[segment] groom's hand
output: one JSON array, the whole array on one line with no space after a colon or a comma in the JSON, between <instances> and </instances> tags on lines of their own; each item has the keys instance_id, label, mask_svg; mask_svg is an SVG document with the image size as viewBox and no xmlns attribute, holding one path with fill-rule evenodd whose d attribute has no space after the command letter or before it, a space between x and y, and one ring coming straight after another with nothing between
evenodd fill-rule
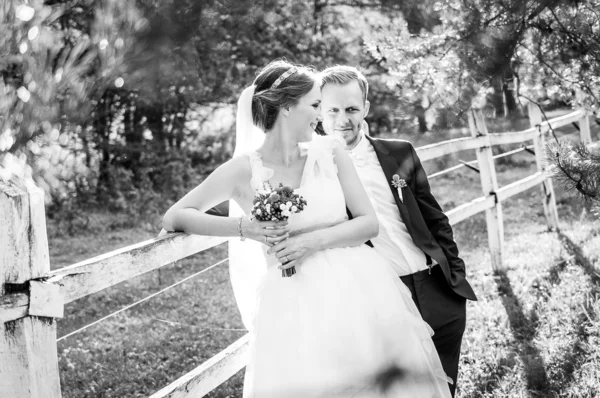
<instances>
[{"instance_id":1,"label":"groom's hand","mask_svg":"<svg viewBox=\"0 0 600 398\"><path fill-rule=\"evenodd\" d=\"M268 251L269 254L275 254L275 255L281 264L278 268L284 270L295 266L303 262L304 260L315 252L317 246L310 237L310 233L298 235L289 238L271 247Z\"/></svg>"}]
</instances>

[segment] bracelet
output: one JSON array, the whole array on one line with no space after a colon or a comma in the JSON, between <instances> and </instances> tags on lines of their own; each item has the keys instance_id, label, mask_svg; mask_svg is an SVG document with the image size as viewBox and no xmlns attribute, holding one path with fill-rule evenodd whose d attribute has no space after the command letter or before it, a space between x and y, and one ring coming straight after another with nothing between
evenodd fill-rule
<instances>
[{"instance_id":1,"label":"bracelet","mask_svg":"<svg viewBox=\"0 0 600 398\"><path fill-rule=\"evenodd\" d=\"M244 216L242 216L239 218L238 225L238 230L239 236L241 241L244 241L246 239L243 235L242 230L242 221Z\"/></svg>"}]
</instances>

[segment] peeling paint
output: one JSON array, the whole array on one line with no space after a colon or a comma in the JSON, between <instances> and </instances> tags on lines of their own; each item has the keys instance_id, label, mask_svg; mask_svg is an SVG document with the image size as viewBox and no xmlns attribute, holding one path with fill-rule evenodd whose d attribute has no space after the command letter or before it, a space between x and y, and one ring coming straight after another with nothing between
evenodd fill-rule
<instances>
[{"instance_id":1,"label":"peeling paint","mask_svg":"<svg viewBox=\"0 0 600 398\"><path fill-rule=\"evenodd\" d=\"M12 339L16 338L15 334L16 330L16 322L19 320L14 320L16 321L11 321L4 323L4 332L6 337Z\"/></svg>"}]
</instances>

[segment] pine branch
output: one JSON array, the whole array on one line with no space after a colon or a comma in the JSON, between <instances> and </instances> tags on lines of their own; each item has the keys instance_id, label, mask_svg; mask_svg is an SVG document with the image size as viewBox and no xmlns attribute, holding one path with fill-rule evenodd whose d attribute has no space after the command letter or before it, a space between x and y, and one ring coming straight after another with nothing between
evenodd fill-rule
<instances>
[{"instance_id":1,"label":"pine branch","mask_svg":"<svg viewBox=\"0 0 600 398\"><path fill-rule=\"evenodd\" d=\"M564 187L567 192L572 193L580 197L586 201L592 201L600 203L600 150L590 148L582 144L572 144L566 141L547 144L546 152L547 158L550 164L549 169L552 173L554 178Z\"/></svg>"}]
</instances>

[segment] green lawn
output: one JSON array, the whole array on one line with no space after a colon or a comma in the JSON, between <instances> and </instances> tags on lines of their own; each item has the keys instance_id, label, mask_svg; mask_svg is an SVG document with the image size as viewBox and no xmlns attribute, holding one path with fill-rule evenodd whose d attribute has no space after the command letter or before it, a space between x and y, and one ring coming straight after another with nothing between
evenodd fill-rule
<instances>
[{"instance_id":1,"label":"green lawn","mask_svg":"<svg viewBox=\"0 0 600 398\"><path fill-rule=\"evenodd\" d=\"M600 222L587 212L584 204L557 190L561 233L548 232L542 210L540 188L534 188L503 203L506 243L505 252L506 272L492 272L487 246L485 216L481 214L455 225L456 240L467 265L467 272L480 301L468 304L468 324L463 343L458 397L600 397L600 284ZM243 335L241 321L234 303L226 263L154 298L58 343L63 397L130 397L147 396L200 364ZM227 256L226 246L221 246L67 305L64 318L58 322L58 335L62 336L211 265ZM152 237L156 233L137 229L110 231L99 236L59 237L51 232L50 246L52 267L56 268ZM449 209L481 195L479 177L474 171L463 169L431 181L434 193L444 208ZM532 155L519 154L514 160L520 167L498 164L498 179L501 186L535 172ZM241 372L209 396L213 398L241 397Z\"/></svg>"}]
</instances>

